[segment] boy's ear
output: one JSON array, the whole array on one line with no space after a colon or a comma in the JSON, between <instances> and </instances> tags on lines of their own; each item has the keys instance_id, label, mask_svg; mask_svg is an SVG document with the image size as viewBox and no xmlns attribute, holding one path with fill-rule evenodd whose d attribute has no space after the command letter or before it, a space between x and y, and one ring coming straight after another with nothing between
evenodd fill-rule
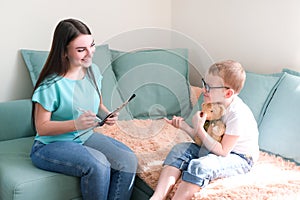
<instances>
[{"instance_id":1,"label":"boy's ear","mask_svg":"<svg viewBox=\"0 0 300 200\"><path fill-rule=\"evenodd\" d=\"M229 98L235 94L234 90L232 89L227 89L225 95L226 98Z\"/></svg>"}]
</instances>

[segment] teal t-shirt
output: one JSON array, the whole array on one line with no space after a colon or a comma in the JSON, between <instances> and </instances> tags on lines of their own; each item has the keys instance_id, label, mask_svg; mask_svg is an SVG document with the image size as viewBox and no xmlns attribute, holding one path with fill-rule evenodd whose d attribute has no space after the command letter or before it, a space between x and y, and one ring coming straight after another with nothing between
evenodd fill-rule
<instances>
[{"instance_id":1,"label":"teal t-shirt","mask_svg":"<svg viewBox=\"0 0 300 200\"><path fill-rule=\"evenodd\" d=\"M73 120L78 118L82 113L79 109L89 110L95 113L99 112L98 111L100 100L97 90L94 84L93 80L86 75L83 79L79 80L73 80L59 76L52 78L47 78L35 91L32 97L32 101L41 104L44 109L51 112L51 121L60 121ZM35 139L40 141L45 144L58 141L73 141L74 137L79 134L87 130L76 130L78 131L69 132L53 136L41 136L37 133ZM100 71L98 67L93 64L92 68L96 82L100 92L101 90L101 84L102 76ZM92 134L92 130L86 134L75 140L75 142L82 143Z\"/></svg>"}]
</instances>

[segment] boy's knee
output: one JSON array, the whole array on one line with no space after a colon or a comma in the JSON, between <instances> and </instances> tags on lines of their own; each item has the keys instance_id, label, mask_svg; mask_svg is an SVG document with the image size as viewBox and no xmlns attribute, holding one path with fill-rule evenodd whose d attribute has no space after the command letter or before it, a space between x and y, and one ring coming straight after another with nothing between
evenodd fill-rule
<instances>
[{"instance_id":1,"label":"boy's knee","mask_svg":"<svg viewBox=\"0 0 300 200\"><path fill-rule=\"evenodd\" d=\"M191 160L189 164L188 171L192 174L196 175L203 174L207 174L212 168L211 163L204 159L194 159L192 160Z\"/></svg>"},{"instance_id":2,"label":"boy's knee","mask_svg":"<svg viewBox=\"0 0 300 200\"><path fill-rule=\"evenodd\" d=\"M177 144L171 149L171 153L175 154L179 156L185 154L191 145L191 143L179 143Z\"/></svg>"}]
</instances>

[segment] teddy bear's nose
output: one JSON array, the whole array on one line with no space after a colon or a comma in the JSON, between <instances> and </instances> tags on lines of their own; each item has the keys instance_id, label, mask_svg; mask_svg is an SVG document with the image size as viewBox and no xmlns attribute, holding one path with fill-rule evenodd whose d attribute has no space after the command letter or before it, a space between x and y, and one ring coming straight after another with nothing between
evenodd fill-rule
<instances>
[{"instance_id":1,"label":"teddy bear's nose","mask_svg":"<svg viewBox=\"0 0 300 200\"><path fill-rule=\"evenodd\" d=\"M200 112L200 117L203 117L204 113L202 112Z\"/></svg>"}]
</instances>

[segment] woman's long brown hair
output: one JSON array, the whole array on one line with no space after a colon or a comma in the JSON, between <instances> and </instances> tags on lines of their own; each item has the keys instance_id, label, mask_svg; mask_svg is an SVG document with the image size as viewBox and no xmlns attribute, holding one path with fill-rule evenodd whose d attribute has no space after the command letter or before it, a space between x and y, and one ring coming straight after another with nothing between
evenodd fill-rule
<instances>
[{"instance_id":1,"label":"woman's long brown hair","mask_svg":"<svg viewBox=\"0 0 300 200\"><path fill-rule=\"evenodd\" d=\"M67 47L71 41L72 41L80 35L85 34L91 35L91 32L87 26L82 22L78 20L74 19L66 19L59 22L55 29L52 42L51 48L47 59L45 63L37 81L34 87L33 94L41 84L48 84L50 85L55 82L57 76L64 76L67 72L69 70L70 66L67 56ZM34 103L32 105L32 122L35 129ZM45 79L50 77L54 77L49 80L50 81L45 81Z\"/></svg>"}]
</instances>

